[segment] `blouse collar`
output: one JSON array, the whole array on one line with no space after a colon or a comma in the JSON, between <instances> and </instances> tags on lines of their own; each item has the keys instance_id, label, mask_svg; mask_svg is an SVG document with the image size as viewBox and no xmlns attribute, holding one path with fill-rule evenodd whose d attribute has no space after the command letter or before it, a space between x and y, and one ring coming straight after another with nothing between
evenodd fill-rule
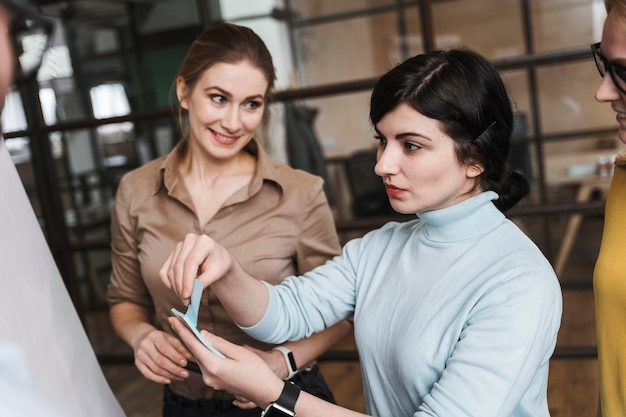
<instances>
[{"instance_id":1,"label":"blouse collar","mask_svg":"<svg viewBox=\"0 0 626 417\"><path fill-rule=\"evenodd\" d=\"M269 156L255 139L252 139L250 143L246 146L246 151L253 155L257 160L257 167L247 192L248 198L259 191L265 181L269 181L275 184L277 188L283 192L285 186L281 182L281 178L276 169L275 165ZM182 139L164 159L160 167L160 174L155 191L155 193L164 188L170 191L177 187L181 179L177 169L178 165L181 161L186 143Z\"/></svg>"}]
</instances>

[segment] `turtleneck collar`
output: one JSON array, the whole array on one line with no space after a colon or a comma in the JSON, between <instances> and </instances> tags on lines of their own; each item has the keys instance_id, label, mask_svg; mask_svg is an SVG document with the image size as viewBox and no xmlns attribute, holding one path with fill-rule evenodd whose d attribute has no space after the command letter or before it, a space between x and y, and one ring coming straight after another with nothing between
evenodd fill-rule
<instances>
[{"instance_id":1,"label":"turtleneck collar","mask_svg":"<svg viewBox=\"0 0 626 417\"><path fill-rule=\"evenodd\" d=\"M474 239L489 232L501 224L505 217L495 206L492 201L498 199L498 194L492 191L486 191L465 200L452 206L437 210L421 212L416 214L424 223L424 238L429 241L442 243L455 242Z\"/></svg>"}]
</instances>

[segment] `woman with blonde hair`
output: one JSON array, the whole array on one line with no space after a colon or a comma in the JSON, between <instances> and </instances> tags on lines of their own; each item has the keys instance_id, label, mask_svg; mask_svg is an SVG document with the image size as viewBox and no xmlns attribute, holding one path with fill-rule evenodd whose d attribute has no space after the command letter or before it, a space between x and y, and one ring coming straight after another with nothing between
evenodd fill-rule
<instances>
[{"instance_id":1,"label":"woman with blonde hair","mask_svg":"<svg viewBox=\"0 0 626 417\"><path fill-rule=\"evenodd\" d=\"M158 158L125 175L120 183L112 212L112 271L108 297L113 325L119 336L133 348L136 366L146 378L165 385L163 417L195 416L258 417L262 411L252 404L225 391L212 389L203 384L199 372L189 372L191 356L167 322L172 307L182 312L187 308L160 280L158 270L163 261L187 233L209 233L219 237L225 246L238 256L245 268L259 277L278 284L288 275L304 273L338 254L340 249L333 216L324 193L322 179L270 159L256 139L266 113L275 75L271 55L260 37L249 28L227 23L208 28L196 38L182 64L176 83L183 137L168 155ZM280 345L259 342L241 331L233 322L213 292L209 290L202 295L198 326L212 331L232 342L245 345L267 361L278 377L302 384L304 389L329 401L334 399L317 366L307 366L351 329L346 320L305 340L287 342Z\"/></svg>"}]
</instances>

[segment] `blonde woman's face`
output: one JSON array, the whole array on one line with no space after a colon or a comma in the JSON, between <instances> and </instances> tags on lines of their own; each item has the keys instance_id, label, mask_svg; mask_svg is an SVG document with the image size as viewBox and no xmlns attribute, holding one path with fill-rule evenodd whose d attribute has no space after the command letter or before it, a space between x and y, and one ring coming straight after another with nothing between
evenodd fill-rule
<instances>
[{"instance_id":1,"label":"blonde woman's face","mask_svg":"<svg viewBox=\"0 0 626 417\"><path fill-rule=\"evenodd\" d=\"M268 82L263 72L245 60L236 64L220 63L214 65L206 70L190 90L181 77L177 81L177 94L181 107L188 110L190 139L192 147L202 149L209 157L219 159L229 159L238 154L250 141L261 123L266 104L265 99Z\"/></svg>"}]
</instances>

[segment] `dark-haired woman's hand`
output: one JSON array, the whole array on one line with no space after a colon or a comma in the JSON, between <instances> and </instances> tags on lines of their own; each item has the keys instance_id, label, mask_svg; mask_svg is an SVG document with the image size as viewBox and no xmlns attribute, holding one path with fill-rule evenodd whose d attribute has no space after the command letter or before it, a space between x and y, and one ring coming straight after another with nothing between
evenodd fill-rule
<instances>
[{"instance_id":1,"label":"dark-haired woman's hand","mask_svg":"<svg viewBox=\"0 0 626 417\"><path fill-rule=\"evenodd\" d=\"M186 235L183 241L179 242L162 267L159 272L160 278L165 286L173 290L184 303L188 304L192 293L194 280L197 278L203 282L205 288L228 273L234 264L234 260L231 254L224 248L207 235L190 234Z\"/></svg>"},{"instance_id":2,"label":"dark-haired woman's hand","mask_svg":"<svg viewBox=\"0 0 626 417\"><path fill-rule=\"evenodd\" d=\"M227 359L220 358L204 346L182 322L181 320L175 317L170 317L169 320L172 327L179 335L195 357L201 369L204 383L217 390L225 390L239 398L248 399L263 408L279 396L285 383L276 376L263 359L250 350L227 341L206 331L201 331L202 336L212 345L227 356Z\"/></svg>"}]
</instances>

